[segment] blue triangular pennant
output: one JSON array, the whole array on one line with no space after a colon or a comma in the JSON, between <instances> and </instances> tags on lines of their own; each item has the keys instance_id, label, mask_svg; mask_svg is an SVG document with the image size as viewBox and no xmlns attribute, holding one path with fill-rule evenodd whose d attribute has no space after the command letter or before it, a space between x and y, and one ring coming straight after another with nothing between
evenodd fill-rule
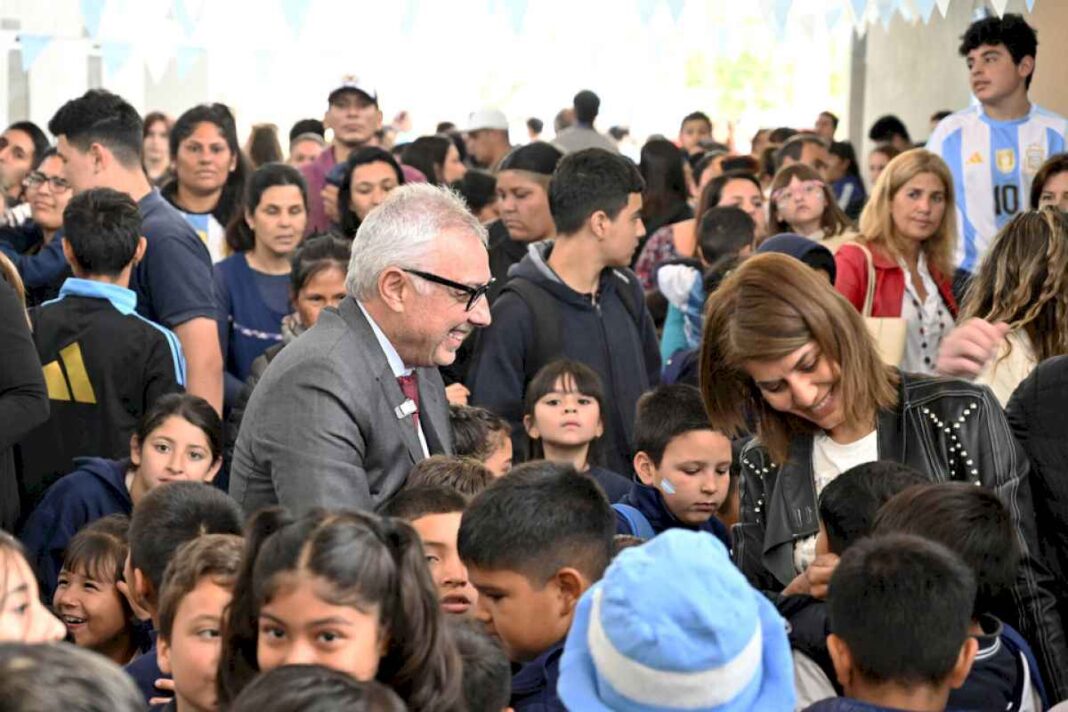
<instances>
[{"instance_id":1,"label":"blue triangular pennant","mask_svg":"<svg viewBox=\"0 0 1068 712\"><path fill-rule=\"evenodd\" d=\"M642 25L645 26L649 24L655 12L657 4L657 0L637 0L637 7L640 21Z\"/></svg>"},{"instance_id":2,"label":"blue triangular pennant","mask_svg":"<svg viewBox=\"0 0 1068 712\"><path fill-rule=\"evenodd\" d=\"M668 7L670 11L673 21L678 25L685 4L685 0L667 0Z\"/></svg>"},{"instance_id":3,"label":"blue triangular pennant","mask_svg":"<svg viewBox=\"0 0 1068 712\"><path fill-rule=\"evenodd\" d=\"M175 56L177 76L179 80L183 80L187 77L193 66L199 58L200 52L199 48L187 47L179 47Z\"/></svg>"},{"instance_id":4,"label":"blue triangular pennant","mask_svg":"<svg viewBox=\"0 0 1068 712\"><path fill-rule=\"evenodd\" d=\"M850 0L851 7L855 24L859 24L864 19L868 3L868 0Z\"/></svg>"},{"instance_id":5,"label":"blue triangular pennant","mask_svg":"<svg viewBox=\"0 0 1068 712\"><path fill-rule=\"evenodd\" d=\"M291 28L295 38L300 36L304 26L308 10L309 0L281 0L281 7L287 26Z\"/></svg>"},{"instance_id":6,"label":"blue triangular pennant","mask_svg":"<svg viewBox=\"0 0 1068 712\"><path fill-rule=\"evenodd\" d=\"M41 54L48 46L52 41L53 37L45 35L19 34L19 41L21 49L22 70L28 73Z\"/></svg>"},{"instance_id":7,"label":"blue triangular pennant","mask_svg":"<svg viewBox=\"0 0 1068 712\"><path fill-rule=\"evenodd\" d=\"M174 5L174 11L175 17L181 27L186 37L192 36L196 28L196 19L192 17L186 4L185 0L175 0Z\"/></svg>"},{"instance_id":8,"label":"blue triangular pennant","mask_svg":"<svg viewBox=\"0 0 1068 712\"><path fill-rule=\"evenodd\" d=\"M127 43L106 42L101 44L101 54L104 70L106 75L113 75L122 69L128 60L133 46Z\"/></svg>"},{"instance_id":9,"label":"blue triangular pennant","mask_svg":"<svg viewBox=\"0 0 1068 712\"><path fill-rule=\"evenodd\" d=\"M81 8L83 20L83 24L90 37L96 39L99 34L104 9L106 4L106 0L81 0Z\"/></svg>"},{"instance_id":10,"label":"blue triangular pennant","mask_svg":"<svg viewBox=\"0 0 1068 712\"><path fill-rule=\"evenodd\" d=\"M935 0L914 0L918 11L921 18L925 24L929 23L930 17L932 16L935 5Z\"/></svg>"},{"instance_id":11,"label":"blue triangular pennant","mask_svg":"<svg viewBox=\"0 0 1068 712\"><path fill-rule=\"evenodd\" d=\"M504 5L508 15L513 31L517 34L521 32L526 15L528 6L528 0L504 0Z\"/></svg>"}]
</instances>

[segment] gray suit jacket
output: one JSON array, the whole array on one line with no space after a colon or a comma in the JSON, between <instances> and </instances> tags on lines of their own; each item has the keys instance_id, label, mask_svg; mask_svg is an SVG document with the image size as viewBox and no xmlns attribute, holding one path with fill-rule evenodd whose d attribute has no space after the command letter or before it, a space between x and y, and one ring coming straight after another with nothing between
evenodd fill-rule
<instances>
[{"instance_id":1,"label":"gray suit jacket","mask_svg":"<svg viewBox=\"0 0 1068 712\"><path fill-rule=\"evenodd\" d=\"M233 457L229 493L248 515L263 507L280 504L297 516L315 507L372 509L401 489L412 466L424 456L411 415L399 420L395 409L406 400L370 325L352 296L345 298L336 311L324 309L316 326L283 349L269 366L248 402ZM436 368L418 368L420 420L431 454L452 454L452 441L443 382Z\"/></svg>"}]
</instances>

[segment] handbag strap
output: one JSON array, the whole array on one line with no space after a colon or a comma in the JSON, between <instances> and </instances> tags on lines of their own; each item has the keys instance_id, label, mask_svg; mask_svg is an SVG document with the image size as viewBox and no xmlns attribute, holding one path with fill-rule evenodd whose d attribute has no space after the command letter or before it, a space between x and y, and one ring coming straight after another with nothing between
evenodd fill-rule
<instances>
[{"instance_id":1,"label":"handbag strap","mask_svg":"<svg viewBox=\"0 0 1068 712\"><path fill-rule=\"evenodd\" d=\"M871 317L873 308L876 284L876 278L872 254L865 245L858 241L851 243L861 250L865 257L867 269L867 285L865 299L861 314L865 317Z\"/></svg>"}]
</instances>

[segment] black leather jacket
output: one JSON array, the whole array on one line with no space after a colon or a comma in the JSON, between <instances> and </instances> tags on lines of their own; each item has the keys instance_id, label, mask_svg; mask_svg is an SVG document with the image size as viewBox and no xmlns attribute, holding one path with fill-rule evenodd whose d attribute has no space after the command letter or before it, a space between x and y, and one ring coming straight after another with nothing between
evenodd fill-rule
<instances>
[{"instance_id":1,"label":"black leather jacket","mask_svg":"<svg viewBox=\"0 0 1068 712\"><path fill-rule=\"evenodd\" d=\"M1012 593L1017 616L1010 616L1033 646L1043 668L1043 676L1063 699L1068 693L1068 649L1052 589L1050 572L1034 556L1037 541L1026 457L1012 434L997 400L988 388L959 380L902 374L897 407L878 413L877 436L879 458L904 463L938 481L965 481L983 485L995 492L1008 507L1021 544L1022 561L1018 578ZM755 587L779 592L794 578L793 551L795 541L818 533L818 509L812 465L813 438L805 435L792 441L786 463L773 463L757 437L741 453L740 518L732 531L735 562Z\"/></svg>"}]
</instances>

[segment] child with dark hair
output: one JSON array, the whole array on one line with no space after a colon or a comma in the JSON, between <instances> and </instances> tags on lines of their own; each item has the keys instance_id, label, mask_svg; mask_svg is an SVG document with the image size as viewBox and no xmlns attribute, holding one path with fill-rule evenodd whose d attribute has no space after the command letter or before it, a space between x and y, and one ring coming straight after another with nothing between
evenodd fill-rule
<instances>
[{"instance_id":1,"label":"child with dark hair","mask_svg":"<svg viewBox=\"0 0 1068 712\"><path fill-rule=\"evenodd\" d=\"M510 661L523 664L512 680L511 707L517 712L528 710L565 710L556 693L560 657L579 597L601 577L613 555L614 515L600 487L590 478L580 476L571 465L537 461L523 465L497 481L471 502L463 516L458 541L460 555L479 594L479 619L485 622L489 632L499 638Z\"/></svg>"},{"instance_id":2,"label":"child with dark hair","mask_svg":"<svg viewBox=\"0 0 1068 712\"><path fill-rule=\"evenodd\" d=\"M426 554L426 561L438 593L443 613L460 616L473 615L478 593L470 583L468 573L457 552L457 539L462 516L468 498L453 489L441 485L420 484L415 486L407 486L391 498L380 511L383 516L394 517L408 522L419 535Z\"/></svg>"},{"instance_id":3,"label":"child with dark hair","mask_svg":"<svg viewBox=\"0 0 1068 712\"><path fill-rule=\"evenodd\" d=\"M246 687L229 708L229 712L291 712L296 709L305 712L335 712L340 709L349 712L405 712L409 709L392 689L374 680L359 681L347 674L322 665L296 664L279 667L258 676Z\"/></svg>"},{"instance_id":4,"label":"child with dark hair","mask_svg":"<svg viewBox=\"0 0 1068 712\"><path fill-rule=\"evenodd\" d=\"M24 513L33 510L49 486L72 469L73 458L89 454L117 459L125 453L136 424L157 398L185 386L185 363L181 344L173 332L136 314L137 294L128 288L131 272L144 255L146 242L141 235L141 218L136 204L126 194L101 187L73 196L64 213L63 250L74 276L64 281L58 298L30 311L34 340L43 367L51 408L50 418L27 435L20 444L22 464L21 500Z\"/></svg>"},{"instance_id":5,"label":"child with dark hair","mask_svg":"<svg viewBox=\"0 0 1068 712\"><path fill-rule=\"evenodd\" d=\"M697 260L686 260L663 264L657 271L657 286L673 310L681 312L683 325L681 341L669 334L667 324L673 323L669 312L661 348L662 357L668 358L678 350L695 348L700 344L703 325L704 304L708 293L708 277L714 266L728 258L744 257L751 253L756 233L756 225L752 218L738 206L717 206L706 211L697 224Z\"/></svg>"},{"instance_id":6,"label":"child with dark hair","mask_svg":"<svg viewBox=\"0 0 1068 712\"><path fill-rule=\"evenodd\" d=\"M964 682L976 653L976 640L968 635L969 611L977 590L973 574L959 557L938 543L908 535L891 535L858 542L845 553L830 582L829 601L831 631L827 643L838 679L848 697L828 699L806 708L811 712L866 710L870 711L945 710L950 691Z\"/></svg>"},{"instance_id":7,"label":"child with dark hair","mask_svg":"<svg viewBox=\"0 0 1068 712\"><path fill-rule=\"evenodd\" d=\"M449 414L453 437L453 450L456 455L473 458L483 463L488 470L497 478L505 474L512 468L513 451L510 433L511 428L507 421L482 407L455 405L450 405Z\"/></svg>"},{"instance_id":8,"label":"child with dark hair","mask_svg":"<svg viewBox=\"0 0 1068 712\"><path fill-rule=\"evenodd\" d=\"M816 541L815 571L822 571L826 576L812 581L803 574L796 579L775 602L779 612L790 623L789 636L794 658L795 680L799 704L803 706L842 693L826 643L829 627L829 613L826 601L827 582L839 559L853 544L871 534L875 517L880 507L898 493L911 486L929 482L922 474L905 465L890 461L876 461L853 467L829 483L821 494L818 503L820 526Z\"/></svg>"},{"instance_id":9,"label":"child with dark hair","mask_svg":"<svg viewBox=\"0 0 1068 712\"><path fill-rule=\"evenodd\" d=\"M502 648L474 621L458 619L450 621L450 630L463 663L463 677L464 699L467 712L503 712L508 709L511 690L511 668Z\"/></svg>"},{"instance_id":10,"label":"child with dark hair","mask_svg":"<svg viewBox=\"0 0 1068 712\"><path fill-rule=\"evenodd\" d=\"M126 515L116 514L99 519L74 536L66 552L52 603L54 612L66 626L69 638L77 645L94 651L121 665L127 664L137 655L151 648L151 639L143 625L137 620L129 603L116 585L121 581L128 548L127 536L130 520Z\"/></svg>"},{"instance_id":11,"label":"child with dark hair","mask_svg":"<svg viewBox=\"0 0 1068 712\"><path fill-rule=\"evenodd\" d=\"M975 272L996 234L1019 212L1027 210L1027 199L1036 173L1043 163L1053 155L1064 152L1068 133L1068 119L1034 104L1028 93L1037 66L1037 33L1020 14L1007 13L976 20L967 28L958 50L967 67L971 92L978 101L942 120L933 131L926 145L927 149L943 158L960 189L955 196L959 212L956 262L963 271Z\"/></svg>"},{"instance_id":12,"label":"child with dark hair","mask_svg":"<svg viewBox=\"0 0 1068 712\"><path fill-rule=\"evenodd\" d=\"M405 521L348 510L317 510L292 520L281 509L263 509L249 521L244 560L223 630L223 650L218 672L219 705L225 709L259 673L294 663L319 663L350 675L360 681L377 680L392 687L411 709L432 712L455 710L461 698L461 662L444 625L444 620L418 535Z\"/></svg>"},{"instance_id":13,"label":"child with dark hair","mask_svg":"<svg viewBox=\"0 0 1068 712\"><path fill-rule=\"evenodd\" d=\"M242 537L229 534L207 534L183 544L177 551L165 572L159 599L158 659L161 671L173 677L175 698L163 708L164 712L202 712L216 709L216 673L220 654L221 628L225 610L231 599L234 584L241 567L243 548Z\"/></svg>"},{"instance_id":14,"label":"child with dark hair","mask_svg":"<svg viewBox=\"0 0 1068 712\"><path fill-rule=\"evenodd\" d=\"M845 142L831 142L829 149L829 160L827 170L827 180L831 183L838 205L850 220L857 221L868 198L861 177L855 150L850 142Z\"/></svg>"},{"instance_id":15,"label":"child with dark hair","mask_svg":"<svg viewBox=\"0 0 1068 712\"><path fill-rule=\"evenodd\" d=\"M159 486L146 494L134 511L129 532L130 549L124 570L122 589L136 612L152 619L154 630L160 630L159 606L165 570L183 544L208 534L241 534L242 513L235 502L216 488L201 483L187 482L170 482ZM163 676L158 663L156 648L131 662L125 669L137 684L147 703L163 691L155 685ZM169 696L170 692L162 692L163 697Z\"/></svg>"},{"instance_id":16,"label":"child with dark hair","mask_svg":"<svg viewBox=\"0 0 1068 712\"><path fill-rule=\"evenodd\" d=\"M509 282L492 306L492 324L481 330L465 383L471 393L471 403L498 413L512 424L515 445L522 450L523 396L538 370L556 359L568 358L585 364L600 376L605 395L603 412L605 466L619 473L627 470L631 456L634 407L640 394L659 382L660 363L655 326L645 305L642 285L629 267L643 229L641 218L643 181L632 161L596 147L567 154L559 161L549 185L549 204L557 235L553 240L536 243L510 272Z\"/></svg>"},{"instance_id":17,"label":"child with dark hair","mask_svg":"<svg viewBox=\"0 0 1068 712\"><path fill-rule=\"evenodd\" d=\"M553 362L542 368L530 383L525 394L523 423L528 437L527 460L545 459L554 462L572 464L577 472L589 474L604 490L610 502L616 502L628 492L629 479L600 465L602 455L600 439L604 433L605 398L600 379L596 372L579 362L562 359Z\"/></svg>"},{"instance_id":18,"label":"child with dark hair","mask_svg":"<svg viewBox=\"0 0 1068 712\"><path fill-rule=\"evenodd\" d=\"M634 458L634 469L640 481L631 485L630 491L615 505L618 534L627 534L649 539L673 528L680 528L710 532L729 548L731 542L726 528L716 516L726 503L731 487L732 450L730 440L711 425L700 392L692 386L677 384L659 387L639 399L634 430L637 452Z\"/></svg>"},{"instance_id":19,"label":"child with dark hair","mask_svg":"<svg viewBox=\"0 0 1068 712\"><path fill-rule=\"evenodd\" d=\"M874 521L874 535L897 533L916 535L940 543L961 557L975 577L977 592L973 603L969 608L971 616L969 634L977 643L978 651L970 673L962 686L951 691L948 706L952 709L996 709L1031 710L1046 709L1045 692L1034 655L1019 633L993 614L1003 608L1003 598L1011 588L1018 572L1020 555L1008 509L993 492L969 483L947 482L912 487L896 495L883 506Z\"/></svg>"},{"instance_id":20,"label":"child with dark hair","mask_svg":"<svg viewBox=\"0 0 1068 712\"><path fill-rule=\"evenodd\" d=\"M494 475L478 461L468 457L434 455L413 465L403 488L413 488L427 486L444 487L461 495L466 501L477 495L493 481Z\"/></svg>"},{"instance_id":21,"label":"child with dark hair","mask_svg":"<svg viewBox=\"0 0 1068 712\"><path fill-rule=\"evenodd\" d=\"M127 441L127 457L116 460L100 458L79 458L75 460L76 469L60 479L48 489L38 506L27 519L20 536L37 572L43 594L51 598L66 550L72 537L86 525L110 514L129 515L146 494L162 484L175 481L211 482L222 464L222 424L213 408L198 396L174 393L160 397L144 415Z\"/></svg>"}]
</instances>

